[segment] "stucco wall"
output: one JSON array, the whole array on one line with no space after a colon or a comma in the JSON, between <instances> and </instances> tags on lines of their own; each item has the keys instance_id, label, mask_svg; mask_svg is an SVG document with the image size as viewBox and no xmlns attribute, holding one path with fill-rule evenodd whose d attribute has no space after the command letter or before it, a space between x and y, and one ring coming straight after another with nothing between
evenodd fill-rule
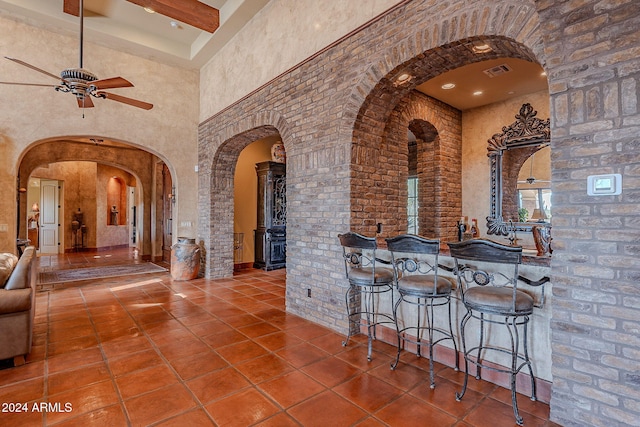
<instances>
[{"instance_id":1,"label":"stucco wall","mask_svg":"<svg viewBox=\"0 0 640 427\"><path fill-rule=\"evenodd\" d=\"M59 230L59 240L61 244L60 253L73 248L74 244L82 245L81 236L78 232L76 242L71 229L71 223L74 219L74 214L79 207L82 211L86 229L84 245L88 248L95 248L97 240L96 225L96 164L92 162L58 162L46 167L37 168L31 176L43 179L60 180L62 189L60 199L63 215L59 220L61 226Z\"/></svg>"},{"instance_id":2,"label":"stucco wall","mask_svg":"<svg viewBox=\"0 0 640 427\"><path fill-rule=\"evenodd\" d=\"M195 146L197 139L198 109L198 72L179 69L92 44L85 36L84 67L103 78L121 76L131 81L136 87L111 90L115 93L153 103L154 109L147 111L107 100L95 100L95 108L85 110L85 118L72 95L60 93L48 88L0 85L0 202L0 225L7 224L7 232L0 231L0 251L15 251L16 209L16 175L20 160L30 145L39 140L62 136L94 136L126 142L156 154L167 162L173 175L178 201L174 219L174 235L195 235L196 216L197 173L193 170L198 161L196 151L188 148ZM61 70L78 64L78 38L55 33L0 17L0 50L5 56L14 57L56 74ZM57 83L52 79L2 58L0 62L0 75L3 81ZM192 226L181 227L184 222Z\"/></svg>"},{"instance_id":3,"label":"stucco wall","mask_svg":"<svg viewBox=\"0 0 640 427\"><path fill-rule=\"evenodd\" d=\"M301 62L399 2L398 0L330 1L311 1L283 0L269 2L212 60L201 69L200 121L204 120L295 65Z\"/></svg>"},{"instance_id":4,"label":"stucco wall","mask_svg":"<svg viewBox=\"0 0 640 427\"><path fill-rule=\"evenodd\" d=\"M490 192L489 180L490 176L490 163L487 154L487 142L492 135L502 132L502 127L511 125L515 121L515 117L523 103L530 103L534 109L538 111L537 117L543 120L549 118L549 110L550 100L548 91L542 91L514 98L508 100L464 111L462 115L462 159L463 215L470 219L477 218L481 236L486 236L486 218L489 214ZM528 238L526 243L531 246L534 242ZM530 237L525 233L521 233L520 237L524 238ZM473 197L463 197L466 195L473 195Z\"/></svg>"}]
</instances>

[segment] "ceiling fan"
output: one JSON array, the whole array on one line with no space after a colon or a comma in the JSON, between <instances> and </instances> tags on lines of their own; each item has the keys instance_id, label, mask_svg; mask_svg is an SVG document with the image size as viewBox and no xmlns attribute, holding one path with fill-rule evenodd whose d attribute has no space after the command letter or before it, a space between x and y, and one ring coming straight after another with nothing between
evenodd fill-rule
<instances>
[{"instance_id":1,"label":"ceiling fan","mask_svg":"<svg viewBox=\"0 0 640 427\"><path fill-rule=\"evenodd\" d=\"M522 184L526 183L530 185L532 185L535 183L549 183L552 181L538 179L533 175L533 171L534 161L535 152L531 155L530 160L530 168L529 177L525 179L527 180L521 181L517 181L518 184Z\"/></svg>"},{"instance_id":2,"label":"ceiling fan","mask_svg":"<svg viewBox=\"0 0 640 427\"><path fill-rule=\"evenodd\" d=\"M106 89L133 87L132 83L121 77L115 77L104 79L100 79L94 74L83 68L83 32L84 18L83 7L84 0L80 0L79 6L80 26L79 51L79 67L65 69L61 71L60 76L55 75L23 61L5 56L6 59L58 80L59 84L16 83L18 82L0 82L0 84L32 86L51 87L60 92L71 93L76 97L77 103L80 108L90 108L95 107L91 98L107 99L130 105L136 107L147 110L153 109L153 104L104 91Z\"/></svg>"}]
</instances>

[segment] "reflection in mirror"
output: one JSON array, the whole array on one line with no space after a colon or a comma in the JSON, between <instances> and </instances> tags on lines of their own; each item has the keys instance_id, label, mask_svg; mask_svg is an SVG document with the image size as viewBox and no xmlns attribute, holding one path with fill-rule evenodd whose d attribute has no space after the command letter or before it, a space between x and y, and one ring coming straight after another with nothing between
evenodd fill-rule
<instances>
[{"instance_id":1,"label":"reflection in mirror","mask_svg":"<svg viewBox=\"0 0 640 427\"><path fill-rule=\"evenodd\" d=\"M502 235L506 236L515 231L531 231L534 225L543 225L550 228L551 205L550 178L550 154L542 150L549 149L550 135L550 119L542 120L536 117L537 113L529 103L522 105L514 123L502 128L502 133L495 134L488 141L488 155L490 159L491 174L490 189L491 187L490 213L487 219L487 234ZM549 172L542 172L547 167Z\"/></svg>"},{"instance_id":2,"label":"reflection in mirror","mask_svg":"<svg viewBox=\"0 0 640 427\"><path fill-rule=\"evenodd\" d=\"M419 235L419 223L418 216L419 212L418 191L417 160L417 144L415 135L408 129L408 179L407 184L408 188L407 207L407 233Z\"/></svg>"},{"instance_id":3,"label":"reflection in mirror","mask_svg":"<svg viewBox=\"0 0 640 427\"><path fill-rule=\"evenodd\" d=\"M518 175L517 187L518 195L518 209L519 222L551 222L551 198L550 179L551 175L550 166L550 147L546 146L532 154L523 164Z\"/></svg>"}]
</instances>

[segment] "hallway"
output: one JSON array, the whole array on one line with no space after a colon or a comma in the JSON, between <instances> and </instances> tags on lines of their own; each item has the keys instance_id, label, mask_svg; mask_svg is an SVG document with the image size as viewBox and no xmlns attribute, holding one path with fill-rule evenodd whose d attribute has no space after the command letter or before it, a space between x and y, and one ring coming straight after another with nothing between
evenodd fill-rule
<instances>
[{"instance_id":1,"label":"hallway","mask_svg":"<svg viewBox=\"0 0 640 427\"><path fill-rule=\"evenodd\" d=\"M245 270L228 279L173 282L168 272L97 280L93 283L38 293L34 347L24 367L0 369L0 401L26 403L27 413L0 412L2 426L125 426L129 425L310 426L514 426L509 391L483 381L470 380L470 388L462 402L455 402L454 392L459 389L464 375L437 363L436 390L428 389L428 360L405 355L395 372L388 368L396 348L377 341L372 363L366 360L366 340L359 336L346 348L341 347L342 335L285 312L285 269L271 271ZM93 254L74 254L40 260L44 268L83 266L114 261L137 262L131 255L118 252L109 257L93 258ZM519 404L527 427L557 425L548 421L549 406L520 395ZM33 403L49 402L49 412L33 411Z\"/></svg>"}]
</instances>

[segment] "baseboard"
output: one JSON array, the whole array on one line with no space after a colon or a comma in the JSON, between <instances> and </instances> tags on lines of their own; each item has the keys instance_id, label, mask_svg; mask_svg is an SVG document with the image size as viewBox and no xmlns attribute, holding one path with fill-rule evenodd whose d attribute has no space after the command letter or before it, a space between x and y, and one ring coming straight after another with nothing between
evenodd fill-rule
<instances>
[{"instance_id":1,"label":"baseboard","mask_svg":"<svg viewBox=\"0 0 640 427\"><path fill-rule=\"evenodd\" d=\"M253 262L249 262L245 263L235 263L234 266L234 271L239 271L241 270L253 268Z\"/></svg>"},{"instance_id":2,"label":"baseboard","mask_svg":"<svg viewBox=\"0 0 640 427\"><path fill-rule=\"evenodd\" d=\"M101 247L93 247L71 248L65 248L64 253L85 252L94 253L108 251L123 249L129 248L128 243L123 245L117 245Z\"/></svg>"}]
</instances>

